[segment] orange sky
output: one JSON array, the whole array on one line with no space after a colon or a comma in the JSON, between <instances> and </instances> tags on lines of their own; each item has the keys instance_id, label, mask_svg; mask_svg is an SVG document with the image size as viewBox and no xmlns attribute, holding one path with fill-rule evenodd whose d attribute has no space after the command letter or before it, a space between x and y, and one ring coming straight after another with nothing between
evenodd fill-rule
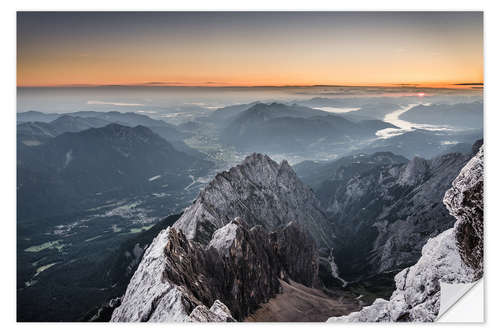
<instances>
[{"instance_id":1,"label":"orange sky","mask_svg":"<svg viewBox=\"0 0 500 333\"><path fill-rule=\"evenodd\" d=\"M183 85L209 86L302 85L366 85L412 83L442 83L483 82L483 55L482 14L477 13L266 13L89 13L85 14L65 13L18 13L17 86L102 85L118 84L129 85Z\"/></svg>"}]
</instances>

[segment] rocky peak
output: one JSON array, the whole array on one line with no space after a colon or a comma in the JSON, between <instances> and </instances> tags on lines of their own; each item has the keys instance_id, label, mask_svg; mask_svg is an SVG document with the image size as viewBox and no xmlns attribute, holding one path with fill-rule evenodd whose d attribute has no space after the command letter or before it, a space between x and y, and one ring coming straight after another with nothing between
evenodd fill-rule
<instances>
[{"instance_id":1,"label":"rocky peak","mask_svg":"<svg viewBox=\"0 0 500 333\"><path fill-rule=\"evenodd\" d=\"M331 247L334 237L330 224L320 207L319 202L309 187L303 184L286 161L278 164L266 155L254 153L244 159L242 163L216 175L213 181L208 184L191 206L187 208L175 225L177 229L182 230L188 239L192 239L207 245L214 231L224 226L237 217L241 218L250 226L261 225L271 231L292 221L299 223L307 228L320 247Z\"/></svg>"},{"instance_id":2,"label":"rocky peak","mask_svg":"<svg viewBox=\"0 0 500 333\"><path fill-rule=\"evenodd\" d=\"M296 223L288 223L270 234L261 226L250 227L239 217L214 232L207 246L186 238L183 232L172 227L161 232L147 250L137 270L131 280L121 304L113 313L112 321L230 321L234 318L241 320L280 291L280 279L297 281L307 286L317 285L318 277L318 255L314 241L302 227Z\"/></svg>"}]
</instances>

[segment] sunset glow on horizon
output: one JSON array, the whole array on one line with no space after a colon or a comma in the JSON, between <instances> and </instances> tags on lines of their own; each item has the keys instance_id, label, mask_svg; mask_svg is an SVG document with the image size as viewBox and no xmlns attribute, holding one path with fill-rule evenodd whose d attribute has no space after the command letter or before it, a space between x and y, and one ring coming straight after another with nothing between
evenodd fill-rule
<instances>
[{"instance_id":1,"label":"sunset glow on horizon","mask_svg":"<svg viewBox=\"0 0 500 333\"><path fill-rule=\"evenodd\" d=\"M79 13L19 12L17 18L17 86L74 86L117 85L162 86L297 86L324 85L387 85L410 84L434 86L483 82L483 15L478 12L366 12L359 13L339 12L87 12ZM464 85L455 88L468 88Z\"/></svg>"}]
</instances>

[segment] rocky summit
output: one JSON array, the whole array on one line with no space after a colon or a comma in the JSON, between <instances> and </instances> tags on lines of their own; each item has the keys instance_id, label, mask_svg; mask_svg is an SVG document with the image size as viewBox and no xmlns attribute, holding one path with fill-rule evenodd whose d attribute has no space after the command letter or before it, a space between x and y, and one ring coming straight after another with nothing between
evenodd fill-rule
<instances>
[{"instance_id":1,"label":"rocky summit","mask_svg":"<svg viewBox=\"0 0 500 333\"><path fill-rule=\"evenodd\" d=\"M481 277L483 273L483 147L477 153L462 169L445 195L443 200L451 215L457 218L454 227L445 231L428 241L422 250L422 255L416 264L401 271L395 276L396 288L389 301L378 298L373 304L346 316L330 318L328 322L341 321L353 322L364 321L432 321L436 319L439 313L440 301L440 282L453 283L470 283Z\"/></svg>"},{"instance_id":2,"label":"rocky summit","mask_svg":"<svg viewBox=\"0 0 500 333\"><path fill-rule=\"evenodd\" d=\"M241 320L281 291L280 281L296 281L306 286L312 287L318 285L318 256L314 240L308 234L299 224L292 222L279 227L276 231L269 233L261 226L249 227L242 219L238 218L214 232L208 244L204 245L186 238L183 231L170 227L162 231L155 239L144 255L143 259L129 284L120 306L114 310L111 321L228 321Z\"/></svg>"},{"instance_id":3,"label":"rocky summit","mask_svg":"<svg viewBox=\"0 0 500 333\"><path fill-rule=\"evenodd\" d=\"M273 230L277 227L285 225L291 221L295 221L307 229L320 248L331 248L334 242L335 236L330 223L320 207L319 202L310 188L302 183L288 163L284 160L280 165L266 155L254 153L248 157L240 164L216 175L215 179L207 185L205 189L201 191L196 200L184 213L174 226L177 230L182 230L186 237L204 244L208 243L215 231L237 217L241 217L249 226L261 225L269 230Z\"/></svg>"}]
</instances>

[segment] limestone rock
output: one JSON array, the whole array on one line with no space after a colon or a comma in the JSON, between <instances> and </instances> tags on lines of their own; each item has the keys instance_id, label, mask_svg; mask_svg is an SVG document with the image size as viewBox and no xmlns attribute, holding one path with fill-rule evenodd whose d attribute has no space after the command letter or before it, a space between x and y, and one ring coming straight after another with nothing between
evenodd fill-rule
<instances>
[{"instance_id":1,"label":"limestone rock","mask_svg":"<svg viewBox=\"0 0 500 333\"><path fill-rule=\"evenodd\" d=\"M307 286L314 286L318 284L318 272L319 260L315 242L302 226L294 222L282 226L270 233L261 226L249 227L241 218L237 218L216 231L206 246L187 238L183 232L172 227L162 231L147 250L127 289L120 306L113 312L112 321L230 321L234 319L241 320L263 303L280 292L280 279L298 281Z\"/></svg>"},{"instance_id":2,"label":"limestone rock","mask_svg":"<svg viewBox=\"0 0 500 333\"><path fill-rule=\"evenodd\" d=\"M241 217L249 226L262 225L270 231L291 221L296 221L307 228L320 247L331 248L335 237L331 225L322 210L319 202L309 187L303 184L286 161L278 164L266 155L254 153L246 158L241 164L219 174L201 192L193 204L187 208L182 216L174 225L176 229L182 230L188 239L192 239L204 244L209 242L214 231L227 224L236 217Z\"/></svg>"}]
</instances>

